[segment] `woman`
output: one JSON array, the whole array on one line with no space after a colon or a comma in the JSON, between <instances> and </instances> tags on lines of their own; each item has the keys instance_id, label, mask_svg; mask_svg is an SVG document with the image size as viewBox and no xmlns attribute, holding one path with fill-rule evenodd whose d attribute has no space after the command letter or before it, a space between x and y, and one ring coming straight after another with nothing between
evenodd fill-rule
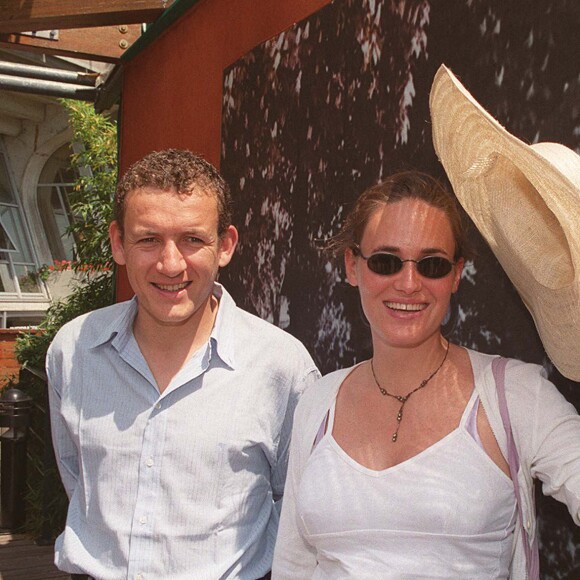
<instances>
[{"instance_id":1,"label":"woman","mask_svg":"<svg viewBox=\"0 0 580 580\"><path fill-rule=\"evenodd\" d=\"M439 183L426 175L407 171L363 192L333 244L333 249L344 257L348 282L357 288L372 336L373 358L352 367L329 374L303 395L296 412L289 467L273 570L273 578L525 578L524 543L505 448L506 435L499 414L495 382L491 367L493 358L449 343L440 331L452 294L457 291L465 258L464 234L455 201ZM535 534L531 475L544 480L544 491L567 503L576 523L580 523L580 419L574 409L542 375L540 367L510 360L505 374L508 402L523 469L518 481L528 533Z\"/></svg>"}]
</instances>

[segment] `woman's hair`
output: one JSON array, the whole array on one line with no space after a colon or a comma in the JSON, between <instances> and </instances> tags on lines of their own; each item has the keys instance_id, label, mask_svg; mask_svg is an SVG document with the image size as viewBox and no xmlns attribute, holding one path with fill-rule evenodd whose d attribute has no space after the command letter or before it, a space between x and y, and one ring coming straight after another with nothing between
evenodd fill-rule
<instances>
[{"instance_id":1,"label":"woman's hair","mask_svg":"<svg viewBox=\"0 0 580 580\"><path fill-rule=\"evenodd\" d=\"M336 256L342 255L347 249L351 249L360 244L364 231L369 220L376 210L381 208L385 204L391 204L406 199L418 199L433 207L443 210L446 214L450 223L455 242L454 260L466 256L468 250L465 229L456 199L445 187L442 183L427 174L416 171L406 171L392 175L380 183L370 187L361 194L346 219L339 233L330 240L326 249Z\"/></svg>"}]
</instances>

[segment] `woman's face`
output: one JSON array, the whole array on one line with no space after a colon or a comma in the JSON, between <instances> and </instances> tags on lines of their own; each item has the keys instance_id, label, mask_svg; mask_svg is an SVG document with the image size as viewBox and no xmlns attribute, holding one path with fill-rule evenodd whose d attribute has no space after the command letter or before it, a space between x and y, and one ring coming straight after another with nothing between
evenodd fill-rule
<instances>
[{"instance_id":1,"label":"woman's face","mask_svg":"<svg viewBox=\"0 0 580 580\"><path fill-rule=\"evenodd\" d=\"M350 284L359 288L363 310L370 324L375 348L380 343L397 347L409 347L418 346L439 335L441 323L447 311L451 295L458 289L464 259L459 260L446 277L433 279L422 276L413 262L405 262L399 272L388 276L376 274L369 269L364 259L348 249L345 255L347 278ZM418 260L427 256L439 256L454 261L455 242L450 223L445 212L418 199L405 199L394 203L385 204L374 212L368 221L360 243L360 252L367 257L376 252L386 252L394 254L405 260Z\"/></svg>"}]
</instances>

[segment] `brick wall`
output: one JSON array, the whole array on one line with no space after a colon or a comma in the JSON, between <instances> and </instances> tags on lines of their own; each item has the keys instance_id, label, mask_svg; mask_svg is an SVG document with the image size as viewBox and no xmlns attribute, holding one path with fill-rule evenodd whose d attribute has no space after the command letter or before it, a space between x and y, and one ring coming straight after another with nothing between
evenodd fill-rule
<instances>
[{"instance_id":1,"label":"brick wall","mask_svg":"<svg viewBox=\"0 0 580 580\"><path fill-rule=\"evenodd\" d=\"M20 368L20 366L16 359L14 352L16 336L22 331L18 329L0 329L0 388L12 375L17 376Z\"/></svg>"}]
</instances>

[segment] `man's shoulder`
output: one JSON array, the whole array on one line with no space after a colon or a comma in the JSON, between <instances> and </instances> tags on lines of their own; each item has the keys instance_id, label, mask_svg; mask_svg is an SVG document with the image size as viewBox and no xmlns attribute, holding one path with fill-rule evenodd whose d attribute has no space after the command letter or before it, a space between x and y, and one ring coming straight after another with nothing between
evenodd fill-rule
<instances>
[{"instance_id":1,"label":"man's shoulder","mask_svg":"<svg viewBox=\"0 0 580 580\"><path fill-rule=\"evenodd\" d=\"M266 345L271 345L276 348L282 345L292 345L297 348L306 350L301 341L285 330L272 323L236 306L235 311L238 325L236 330L246 335L256 337L258 334L263 340Z\"/></svg>"},{"instance_id":2,"label":"man's shoulder","mask_svg":"<svg viewBox=\"0 0 580 580\"><path fill-rule=\"evenodd\" d=\"M63 325L56 335L53 341L53 348L57 347L61 344L66 344L71 345L72 340L75 346L88 346L106 336L108 330L124 316L130 307L131 301L127 301L118 303L83 314Z\"/></svg>"},{"instance_id":3,"label":"man's shoulder","mask_svg":"<svg viewBox=\"0 0 580 580\"><path fill-rule=\"evenodd\" d=\"M234 332L233 337L228 340L236 353L236 360L242 364L258 365L263 368L268 368L270 373L288 376L306 375L317 372L316 365L312 357L302 342L288 332L263 319L240 308L236 307L232 314L232 318L228 320L228 332Z\"/></svg>"}]
</instances>

